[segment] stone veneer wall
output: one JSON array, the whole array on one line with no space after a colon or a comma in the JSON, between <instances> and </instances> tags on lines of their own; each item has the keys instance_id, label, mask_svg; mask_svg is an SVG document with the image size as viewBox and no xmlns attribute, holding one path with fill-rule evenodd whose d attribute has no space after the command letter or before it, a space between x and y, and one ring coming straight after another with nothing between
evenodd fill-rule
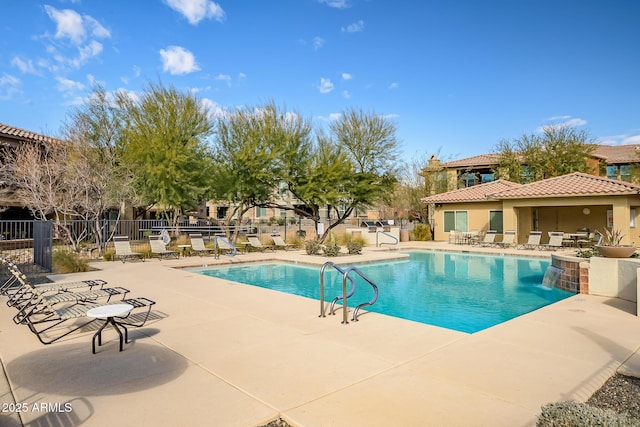
<instances>
[{"instance_id":1,"label":"stone veneer wall","mask_svg":"<svg viewBox=\"0 0 640 427\"><path fill-rule=\"evenodd\" d=\"M551 264L555 267L562 269L563 271L560 277L560 281L557 287L564 290L577 293L588 293L588 270L589 266L587 261L583 258L562 254L552 254L551 259Z\"/></svg>"}]
</instances>

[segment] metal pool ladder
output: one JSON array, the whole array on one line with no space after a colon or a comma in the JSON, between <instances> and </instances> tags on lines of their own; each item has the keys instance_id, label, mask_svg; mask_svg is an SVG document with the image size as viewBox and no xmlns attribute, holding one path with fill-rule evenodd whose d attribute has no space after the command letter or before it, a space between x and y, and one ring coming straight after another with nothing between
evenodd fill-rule
<instances>
[{"instance_id":1,"label":"metal pool ladder","mask_svg":"<svg viewBox=\"0 0 640 427\"><path fill-rule=\"evenodd\" d=\"M327 267L332 267L343 275L343 291L341 295L335 297L330 306L330 314L333 315L335 303L341 299L343 302L343 317L342 324L348 324L348 312L347 299L354 295L356 288L356 283L354 279L351 275L353 273L359 276L373 287L374 295L370 301L359 304L354 310L352 321L358 321L357 317L359 312L362 307L371 306L377 301L378 295L378 289L377 285L355 266L351 266L344 268L331 261L327 261L321 268L320 275L320 317L325 317L324 284L324 273ZM347 293L347 280L351 281L351 290Z\"/></svg>"}]
</instances>

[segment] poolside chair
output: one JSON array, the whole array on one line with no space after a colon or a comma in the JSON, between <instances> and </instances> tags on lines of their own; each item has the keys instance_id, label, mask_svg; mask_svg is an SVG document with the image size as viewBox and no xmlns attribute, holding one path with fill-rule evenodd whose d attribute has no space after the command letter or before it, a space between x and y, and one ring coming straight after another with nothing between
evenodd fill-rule
<instances>
[{"instance_id":1,"label":"poolside chair","mask_svg":"<svg viewBox=\"0 0 640 427\"><path fill-rule=\"evenodd\" d=\"M191 249L200 256L211 254L215 254L215 249L206 247L201 233L193 233L189 235L191 243Z\"/></svg>"},{"instance_id":2,"label":"poolside chair","mask_svg":"<svg viewBox=\"0 0 640 427\"><path fill-rule=\"evenodd\" d=\"M540 231L531 231L528 238L528 241L518 246L518 248L523 249L527 249L531 250L540 248L540 242L542 234L542 232Z\"/></svg>"},{"instance_id":3,"label":"poolside chair","mask_svg":"<svg viewBox=\"0 0 640 427\"><path fill-rule=\"evenodd\" d=\"M87 317L87 310L107 304L92 302L81 302L60 308L49 306L47 311L43 312L34 311L26 313L21 319L20 323L26 325L32 333L36 335L40 342L46 345L57 341L97 320L97 318L91 318ZM148 318L155 301L149 299L145 297L139 297L120 300L116 303L124 303L134 305L134 310L147 307L146 313L142 312L142 319L134 323L121 320L118 322L131 326L140 327L144 325ZM47 301L42 301L42 305L47 305ZM41 330L39 325L46 325Z\"/></svg>"},{"instance_id":4,"label":"poolside chair","mask_svg":"<svg viewBox=\"0 0 640 427\"><path fill-rule=\"evenodd\" d=\"M281 236L275 235L273 236L272 236L274 243L275 248L281 248L285 250L285 251L290 249L297 248L297 245L293 244L287 243L283 240Z\"/></svg>"},{"instance_id":5,"label":"poolside chair","mask_svg":"<svg viewBox=\"0 0 640 427\"><path fill-rule=\"evenodd\" d=\"M127 236L114 236L113 240L116 253L116 258L121 260L124 264L128 260L137 258L144 262L144 258L142 254L138 252L132 252L129 239Z\"/></svg>"},{"instance_id":6,"label":"poolside chair","mask_svg":"<svg viewBox=\"0 0 640 427\"><path fill-rule=\"evenodd\" d=\"M171 250L167 250L162 235L157 235L153 236L149 236L149 239L151 248L151 252L157 256L159 260L162 260L164 256L165 258L171 257L178 258L178 252Z\"/></svg>"},{"instance_id":7,"label":"poolside chair","mask_svg":"<svg viewBox=\"0 0 640 427\"><path fill-rule=\"evenodd\" d=\"M495 246L495 239L497 232L496 230L488 230L485 235L483 240L478 243L480 246L485 247L490 247Z\"/></svg>"},{"instance_id":8,"label":"poolside chair","mask_svg":"<svg viewBox=\"0 0 640 427\"><path fill-rule=\"evenodd\" d=\"M557 250L563 248L563 244L564 232L549 232L549 236L550 238L549 243L540 245L540 248L547 250Z\"/></svg>"},{"instance_id":9,"label":"poolside chair","mask_svg":"<svg viewBox=\"0 0 640 427\"><path fill-rule=\"evenodd\" d=\"M233 245L225 238L221 236L214 236L214 246L216 251L215 254L217 259L220 253L229 256L235 256L237 253L237 248Z\"/></svg>"},{"instance_id":10,"label":"poolside chair","mask_svg":"<svg viewBox=\"0 0 640 427\"><path fill-rule=\"evenodd\" d=\"M262 252L263 252L267 249L272 250L270 251L275 251L275 247L272 245L263 245L261 241L257 237L253 236L247 236L247 237L249 244L246 249L256 250Z\"/></svg>"},{"instance_id":11,"label":"poolside chair","mask_svg":"<svg viewBox=\"0 0 640 427\"><path fill-rule=\"evenodd\" d=\"M509 230L504 232L503 239L501 242L495 242L495 245L499 247L506 248L513 246L515 243L515 238L516 232L513 230Z\"/></svg>"}]
</instances>

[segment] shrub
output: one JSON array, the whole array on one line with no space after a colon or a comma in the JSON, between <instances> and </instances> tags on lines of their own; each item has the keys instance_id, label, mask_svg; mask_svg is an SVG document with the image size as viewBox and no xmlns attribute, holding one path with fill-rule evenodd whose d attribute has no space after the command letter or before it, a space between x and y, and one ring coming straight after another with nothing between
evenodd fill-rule
<instances>
[{"instance_id":1,"label":"shrub","mask_svg":"<svg viewBox=\"0 0 640 427\"><path fill-rule=\"evenodd\" d=\"M543 406L542 411L537 420L536 426L540 427L583 426L615 426L619 427L628 426L637 426L637 420L628 416L627 414L619 414L609 409L602 409L594 407L585 403L580 403L572 401L552 403Z\"/></svg>"},{"instance_id":2,"label":"shrub","mask_svg":"<svg viewBox=\"0 0 640 427\"><path fill-rule=\"evenodd\" d=\"M362 250L363 245L361 241L355 240L351 240L346 243L347 249L349 254L360 254Z\"/></svg>"},{"instance_id":3,"label":"shrub","mask_svg":"<svg viewBox=\"0 0 640 427\"><path fill-rule=\"evenodd\" d=\"M81 258L78 254L64 250L53 251L52 258L52 267L53 273L60 274L82 272L90 271L90 268L87 261Z\"/></svg>"},{"instance_id":4,"label":"shrub","mask_svg":"<svg viewBox=\"0 0 640 427\"><path fill-rule=\"evenodd\" d=\"M421 241L427 241L432 239L431 230L429 226L424 224L417 224L414 229L412 233L412 240Z\"/></svg>"},{"instance_id":5,"label":"shrub","mask_svg":"<svg viewBox=\"0 0 640 427\"><path fill-rule=\"evenodd\" d=\"M330 243L330 244L324 246L323 251L326 256L333 257L338 256L338 255L340 251L341 247L334 243Z\"/></svg>"},{"instance_id":6,"label":"shrub","mask_svg":"<svg viewBox=\"0 0 640 427\"><path fill-rule=\"evenodd\" d=\"M112 249L108 249L110 250L106 250L103 254L103 259L106 261L111 261L115 260L115 251Z\"/></svg>"},{"instance_id":7,"label":"shrub","mask_svg":"<svg viewBox=\"0 0 640 427\"><path fill-rule=\"evenodd\" d=\"M319 240L315 239L311 240L309 240L305 242L305 249L307 254L310 255L314 255L319 253L321 248L321 246Z\"/></svg>"}]
</instances>

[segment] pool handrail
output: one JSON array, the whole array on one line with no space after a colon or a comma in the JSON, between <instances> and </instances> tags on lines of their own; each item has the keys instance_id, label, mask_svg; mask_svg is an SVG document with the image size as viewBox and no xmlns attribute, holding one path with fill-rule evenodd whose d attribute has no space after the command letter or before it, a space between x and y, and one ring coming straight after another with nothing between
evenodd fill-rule
<instances>
[{"instance_id":1,"label":"pool handrail","mask_svg":"<svg viewBox=\"0 0 640 427\"><path fill-rule=\"evenodd\" d=\"M376 234L376 247L380 247L384 244L391 245L398 245L399 241L396 237L389 233L382 231L377 231ZM382 242L378 243L378 237L381 233L382 234L391 238L396 242Z\"/></svg>"},{"instance_id":2,"label":"pool handrail","mask_svg":"<svg viewBox=\"0 0 640 427\"><path fill-rule=\"evenodd\" d=\"M378 288L376 284L361 271L361 270L354 266L343 268L331 261L327 261L321 268L320 279L320 294L321 312L319 317L325 317L324 288L324 272L327 267L332 267L341 273L343 277L343 290L342 297L337 297L332 301L330 314L334 314L333 308L336 301L342 299L343 301L343 324L348 324L348 310L347 299L354 294L356 286L356 281L349 275L354 272L371 285L374 292L373 298L368 302L362 303L355 307L352 319L353 321L357 321L358 313L362 307L373 305L377 301L378 295ZM347 293L347 280L349 280L352 284L351 292Z\"/></svg>"}]
</instances>

